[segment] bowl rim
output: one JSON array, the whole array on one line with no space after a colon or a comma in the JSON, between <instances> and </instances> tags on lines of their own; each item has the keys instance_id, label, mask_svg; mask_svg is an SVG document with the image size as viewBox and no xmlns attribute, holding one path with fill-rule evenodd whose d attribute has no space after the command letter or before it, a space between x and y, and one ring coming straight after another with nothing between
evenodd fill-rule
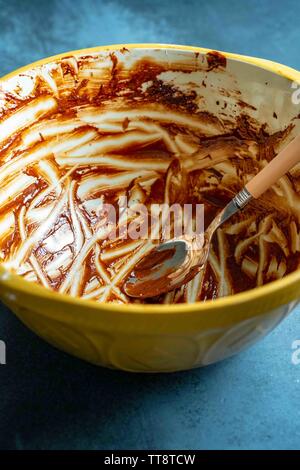
<instances>
[{"instance_id":1,"label":"bowl rim","mask_svg":"<svg viewBox=\"0 0 300 470\"><path fill-rule=\"evenodd\" d=\"M32 282L27 281L20 276L7 271L0 263L0 286L25 294L33 295L37 298L58 301L63 304L76 305L97 311L107 311L122 314L130 313L135 314L170 314L191 313L200 314L209 311L217 311L235 306L241 306L251 302L274 297L276 292L276 297L287 288L300 283L300 269L270 283L236 294L212 300L180 304L126 304L99 302L72 296L48 289ZM93 53L114 51L125 48L129 50L140 49L168 49L206 54L214 49L193 46L157 43L124 43L92 47L74 50L61 53L38 60L12 71L0 78L0 83L31 69L74 55L87 55ZM300 72L283 64L265 59L216 50L228 58L240 62L250 64L286 78L300 84ZM279 306L281 302L275 302Z\"/></svg>"}]
</instances>

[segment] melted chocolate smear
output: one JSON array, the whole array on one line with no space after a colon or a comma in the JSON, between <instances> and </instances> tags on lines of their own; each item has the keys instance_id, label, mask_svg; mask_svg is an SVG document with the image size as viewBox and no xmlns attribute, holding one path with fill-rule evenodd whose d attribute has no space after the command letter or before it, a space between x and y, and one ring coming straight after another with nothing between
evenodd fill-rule
<instances>
[{"instance_id":1,"label":"melted chocolate smear","mask_svg":"<svg viewBox=\"0 0 300 470\"><path fill-rule=\"evenodd\" d=\"M226 58L224 55L217 51L210 51L212 52L208 52L205 57L206 57L207 62L209 71L218 68L226 68L227 62Z\"/></svg>"},{"instance_id":2,"label":"melted chocolate smear","mask_svg":"<svg viewBox=\"0 0 300 470\"><path fill-rule=\"evenodd\" d=\"M62 115L68 119L76 116L74 108L80 105L91 105L99 106L100 113L104 102L125 96L129 110L132 105L154 103L160 104L168 108L199 116L208 123L216 122L216 117L206 112L198 112L196 101L197 97L193 90L185 93L174 86L163 82L159 77L162 72L176 70L175 66L169 68L150 59L139 60L131 70L125 70L113 52L107 78L91 95L87 90L88 82L84 79L77 83L72 92L59 94L58 107L53 115L54 119ZM155 143L142 150L134 147L122 153L133 157L145 158L153 152L163 158L170 158L169 170L173 173L173 181L170 187L169 196L172 202L185 203L205 203L205 225L210 222L240 188L228 187L228 191L217 189L222 180L222 173L215 169L213 161L207 170L210 176L215 177L216 185L212 190L197 186L200 177L204 174L203 169L185 174L177 158L161 144ZM261 125L244 113L237 120L235 129L226 135L206 137L174 124L161 124L173 136L182 131L197 142L200 150L206 149L212 144L216 144L221 149L223 145L232 147L232 156L228 159L239 177L246 173L252 174L258 171L258 162L249 158L237 158L234 149L243 147L243 143L250 140L258 144L259 150L259 158L269 161L275 156L275 149L279 142L287 137L294 125L270 135L266 125ZM244 216L255 215L257 226L268 214L272 214L284 233L289 243L289 215L284 210L274 206L274 201L267 195L251 204L245 210L243 215L236 216L230 223L243 220ZM229 253L226 261L234 293L254 287L256 281L244 273L234 257L234 251L237 244L245 234L228 237ZM13 213L16 219L23 205L28 206L32 197L47 186L40 177L36 183L25 190L22 195L17 197L1 208L1 216L9 212ZM49 85L39 77L32 96L23 100L7 92L6 97L8 109L0 115L6 117L26 105L35 97L49 94ZM146 195L147 204L164 202L167 174L160 173ZM217 298L217 284L215 275L211 267L207 265L199 298L203 300ZM15 231L1 240L1 249L5 256L15 250L20 244L21 238L17 222ZM220 53L212 51L206 54L208 70L226 68L226 58ZM13 136L2 143L0 158L2 165L10 151L21 142L19 136ZM89 254L84 275L85 282L94 278L97 274L94 257ZM145 262L144 273L167 261L173 253L158 253L158 258L152 259L150 265ZM295 252L286 257L287 274L299 266L299 253ZM93 198L104 196L107 202L115 203L119 195L118 190L92 194ZM61 61L62 73L76 78L73 69L66 61ZM66 273L62 269L51 287L57 290ZM87 222L92 225L94 219L81 207L80 209ZM270 252L281 261L283 254L272 246ZM78 169L71 176L78 182L82 177L82 169ZM89 168L90 174L103 174L102 168ZM82 68L85 60L93 61L93 56L85 56L77 65ZM217 236L213 238L212 245L214 252L218 254ZM251 255L255 261L258 256L257 248L251 247ZM131 122L126 118L122 124L124 133ZM27 175L37 176L34 167L26 170ZM176 302L184 302L184 294L177 293ZM156 297L146 302L163 302L163 297ZM152 84L144 91L142 86L146 82ZM240 101L240 107L247 109L249 105ZM116 170L106 169L106 174L114 174ZM35 146L43 144L45 139L41 133L41 141ZM109 263L104 269L114 269ZM289 180L294 184L296 177ZM43 250L39 245L37 252ZM206 81L201 84L206 87ZM12 154L13 158L19 154ZM91 128L86 126L85 131ZM49 199L54 196L50 194ZM132 276L136 275L134 270Z\"/></svg>"}]
</instances>

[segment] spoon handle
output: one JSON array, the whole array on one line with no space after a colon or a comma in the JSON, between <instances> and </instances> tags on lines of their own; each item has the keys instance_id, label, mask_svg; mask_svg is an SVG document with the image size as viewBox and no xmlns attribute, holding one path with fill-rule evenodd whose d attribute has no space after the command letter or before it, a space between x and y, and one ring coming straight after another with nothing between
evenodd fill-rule
<instances>
[{"instance_id":1,"label":"spoon handle","mask_svg":"<svg viewBox=\"0 0 300 470\"><path fill-rule=\"evenodd\" d=\"M211 224L210 228L210 232L213 233L217 227L221 225L230 218L237 212L245 207L253 198L257 199L268 189L282 176L286 174L293 166L300 162L300 135L298 135L269 163L254 177L248 182L245 186L225 207Z\"/></svg>"},{"instance_id":2,"label":"spoon handle","mask_svg":"<svg viewBox=\"0 0 300 470\"><path fill-rule=\"evenodd\" d=\"M252 179L247 183L245 187L252 196L256 199L274 184L278 179L284 175L294 166L300 162L300 135L298 135L269 163Z\"/></svg>"},{"instance_id":3,"label":"spoon handle","mask_svg":"<svg viewBox=\"0 0 300 470\"><path fill-rule=\"evenodd\" d=\"M209 227L212 234L216 229L240 210L244 208L253 198L249 191L244 187L240 192L236 194L234 198L227 204L219 214L212 222Z\"/></svg>"}]
</instances>

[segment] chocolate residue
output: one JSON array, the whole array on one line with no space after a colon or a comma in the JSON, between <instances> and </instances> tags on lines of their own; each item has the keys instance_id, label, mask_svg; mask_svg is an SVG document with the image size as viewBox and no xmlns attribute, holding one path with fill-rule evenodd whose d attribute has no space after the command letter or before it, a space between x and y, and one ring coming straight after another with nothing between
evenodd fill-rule
<instances>
[{"instance_id":1,"label":"chocolate residue","mask_svg":"<svg viewBox=\"0 0 300 470\"><path fill-rule=\"evenodd\" d=\"M166 70L166 68L149 59L142 59L136 62L132 68L128 70L124 70L116 55L112 53L110 56L112 61L112 67L110 71L108 79L103 81L100 86L97 94L93 99L94 104L101 104L102 101L108 99L114 99L125 94L127 100L137 100L139 96L143 94L141 87L143 83L150 82L157 79L157 76L161 73Z\"/></svg>"},{"instance_id":2,"label":"chocolate residue","mask_svg":"<svg viewBox=\"0 0 300 470\"><path fill-rule=\"evenodd\" d=\"M119 84L119 76L122 69L122 67L121 63L119 63L118 59L115 53L113 52L109 54L112 64L109 83L108 82L106 93L111 97L115 96L118 92ZM103 88L100 87L100 88L103 94Z\"/></svg>"},{"instance_id":3,"label":"chocolate residue","mask_svg":"<svg viewBox=\"0 0 300 470\"><path fill-rule=\"evenodd\" d=\"M88 84L88 79L83 79L78 85L75 90L75 95L76 93L79 97L80 91L82 91Z\"/></svg>"},{"instance_id":4,"label":"chocolate residue","mask_svg":"<svg viewBox=\"0 0 300 470\"><path fill-rule=\"evenodd\" d=\"M0 241L2 260L9 265L21 253L19 263L9 268L28 279L52 289L101 301L129 302L120 289L127 274L134 269L141 247L116 236L103 241L96 238L99 222L104 216L101 204L110 203L117 209L120 198L125 197L134 205L142 202L148 208L153 204L204 204L206 226L244 184L275 156L278 145L288 137L293 128L292 124L272 134L266 125L245 114L255 108L224 89L212 99L223 107L223 96L230 96L244 112L234 121L201 110L202 100L192 87L180 88L163 79L162 72L178 72L178 64L163 64L147 58L137 61L128 71L115 53L111 53L104 67L91 55L77 61L79 72L70 57L50 72L59 93L55 93L42 75L38 76L31 94L22 100L7 92L4 119L29 107L33 123L16 119L12 133L0 137L0 187L4 194L15 191L13 195L0 202L0 222L6 220ZM300 229L298 220L300 177L296 170L285 177L283 189L271 190L222 227L212 242L211 258L200 280L172 293L170 298L158 297L148 302L183 302L208 299L241 291L266 283L297 268L300 261L297 242ZM209 70L227 67L223 54L211 52L206 55ZM25 241L50 220L49 225L24 255L19 251ZM197 64L203 74L198 83L204 87L210 86L210 75L202 64ZM94 235L97 240L88 253L81 254ZM51 210L57 210L57 217L50 221ZM134 233L134 227L130 225L129 232ZM182 72L189 74L187 66ZM266 264L260 263L263 255ZM118 209L117 218L123 213Z\"/></svg>"},{"instance_id":5,"label":"chocolate residue","mask_svg":"<svg viewBox=\"0 0 300 470\"><path fill-rule=\"evenodd\" d=\"M123 131L126 131L130 122L130 120L126 117L123 122L122 125Z\"/></svg>"},{"instance_id":6,"label":"chocolate residue","mask_svg":"<svg viewBox=\"0 0 300 470\"><path fill-rule=\"evenodd\" d=\"M63 74L63 76L70 75L74 77L76 76L76 74L73 67L67 62L65 60L61 62L61 67ZM63 59L67 59L67 57L66 57Z\"/></svg>"},{"instance_id":7,"label":"chocolate residue","mask_svg":"<svg viewBox=\"0 0 300 470\"><path fill-rule=\"evenodd\" d=\"M123 69L114 53L111 57L113 63L110 75L110 79L100 85L97 95L91 99L92 104L101 105L105 100L126 96L126 101L138 102L143 101L145 104L147 101L152 103L156 102L173 108L177 108L183 111L195 113L197 109L196 101L197 97L196 91L192 90L184 92L174 85L168 84L157 78L161 73L166 71L166 67L159 64L149 59L145 59L138 61L128 72ZM142 84L149 83L145 90L142 89ZM173 70L171 66L169 70Z\"/></svg>"},{"instance_id":8,"label":"chocolate residue","mask_svg":"<svg viewBox=\"0 0 300 470\"><path fill-rule=\"evenodd\" d=\"M158 102L162 103L171 107L175 107L179 109L188 111L193 113L197 111L197 105L195 102L197 95L195 91L193 90L186 92L181 91L181 90L173 85L167 84L160 80L155 79L150 87L149 86L144 94L145 98L152 102Z\"/></svg>"},{"instance_id":9,"label":"chocolate residue","mask_svg":"<svg viewBox=\"0 0 300 470\"><path fill-rule=\"evenodd\" d=\"M241 108L248 108L248 109L256 111L257 109L257 108L244 101L240 100L238 100L237 103Z\"/></svg>"},{"instance_id":10,"label":"chocolate residue","mask_svg":"<svg viewBox=\"0 0 300 470\"><path fill-rule=\"evenodd\" d=\"M208 70L212 70L216 68L226 68L227 62L226 57L222 54L217 51L210 51L212 52L208 52L205 57L206 57L208 65Z\"/></svg>"}]
</instances>

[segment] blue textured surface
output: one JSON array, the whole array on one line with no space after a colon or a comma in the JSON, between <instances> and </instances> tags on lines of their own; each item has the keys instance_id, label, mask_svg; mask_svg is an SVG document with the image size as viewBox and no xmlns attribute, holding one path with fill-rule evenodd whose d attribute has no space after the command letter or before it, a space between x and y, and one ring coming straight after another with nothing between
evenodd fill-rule
<instances>
[{"instance_id":1,"label":"blue textured surface","mask_svg":"<svg viewBox=\"0 0 300 470\"><path fill-rule=\"evenodd\" d=\"M0 339L7 342L7 366L0 366L0 448L35 449L154 449L209 449L300 448L300 367L291 364L292 342L300 337L299 309L263 341L243 354L217 365L190 372L166 375L133 375L96 368L66 355L48 346L20 324L3 306L0 317ZM159 42L189 44L259 56L279 61L300 69L299 38L300 0L249 1L235 0L200 1L154 0L149 1L129 0L92 1L60 0L0 1L0 75L6 73L20 66L46 56L73 49L104 44L128 42Z\"/></svg>"}]
</instances>

